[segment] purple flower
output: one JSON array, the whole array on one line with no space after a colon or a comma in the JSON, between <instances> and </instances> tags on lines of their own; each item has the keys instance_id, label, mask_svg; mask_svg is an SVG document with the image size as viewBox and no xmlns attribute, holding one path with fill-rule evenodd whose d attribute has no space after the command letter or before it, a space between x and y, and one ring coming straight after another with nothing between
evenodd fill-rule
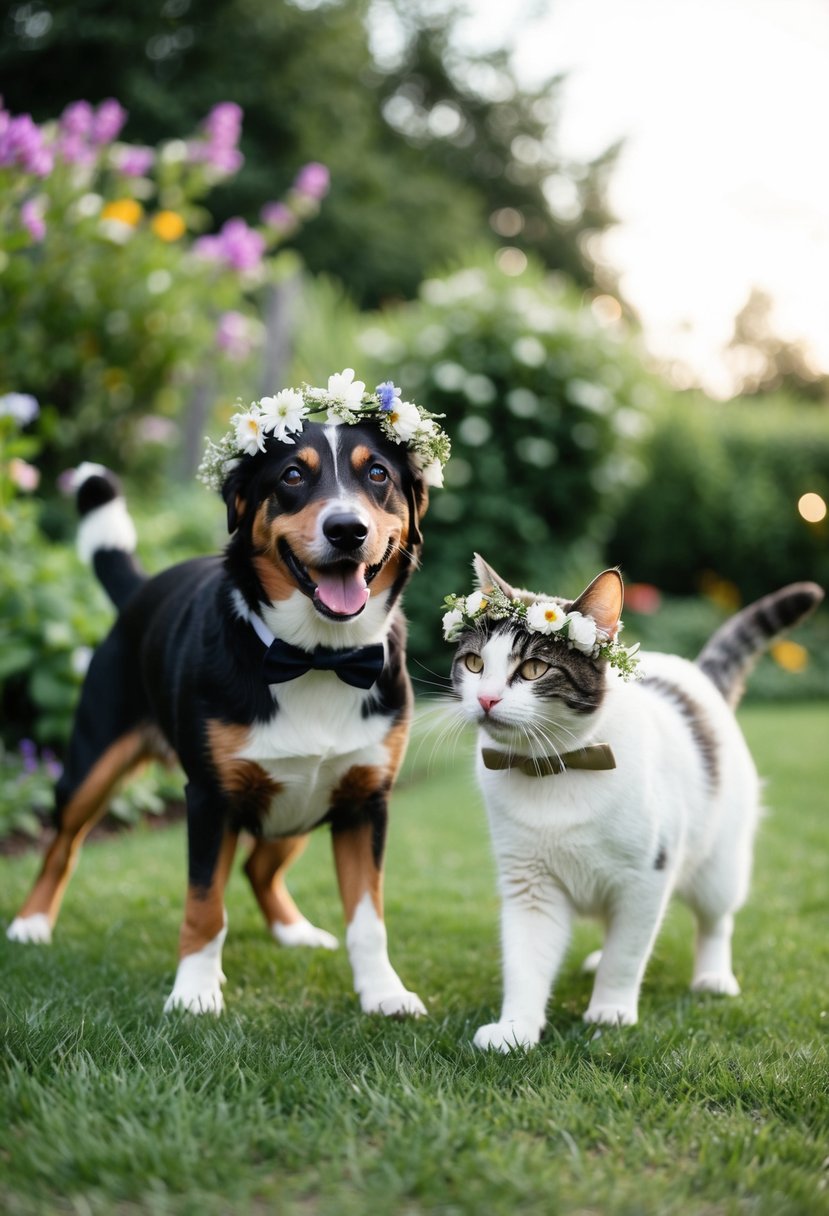
<instances>
[{"instance_id":1,"label":"purple flower","mask_svg":"<svg viewBox=\"0 0 829 1216\"><path fill-rule=\"evenodd\" d=\"M66 106L59 120L60 131L85 138L91 135L95 116L92 107L88 101L79 100Z\"/></svg>"},{"instance_id":2,"label":"purple flower","mask_svg":"<svg viewBox=\"0 0 829 1216\"><path fill-rule=\"evenodd\" d=\"M35 241L42 241L46 233L46 226L43 216L44 205L42 199L27 199L21 207L20 216L23 225Z\"/></svg>"},{"instance_id":3,"label":"purple flower","mask_svg":"<svg viewBox=\"0 0 829 1216\"><path fill-rule=\"evenodd\" d=\"M68 164L89 165L95 161L97 154L95 149L84 136L68 131L59 135L56 150L60 159Z\"/></svg>"},{"instance_id":4,"label":"purple flower","mask_svg":"<svg viewBox=\"0 0 829 1216\"><path fill-rule=\"evenodd\" d=\"M19 750L24 770L28 775L37 772L37 750L36 745L33 740L26 738L20 741Z\"/></svg>"},{"instance_id":5,"label":"purple flower","mask_svg":"<svg viewBox=\"0 0 829 1216\"><path fill-rule=\"evenodd\" d=\"M63 766L52 751L48 749L44 749L42 753L42 760L48 774L52 780L58 780L62 774L63 770Z\"/></svg>"},{"instance_id":6,"label":"purple flower","mask_svg":"<svg viewBox=\"0 0 829 1216\"><path fill-rule=\"evenodd\" d=\"M108 98L101 103L95 113L92 126L91 138L94 143L100 145L110 143L118 136L127 118L127 113L116 99Z\"/></svg>"},{"instance_id":7,"label":"purple flower","mask_svg":"<svg viewBox=\"0 0 829 1216\"><path fill-rule=\"evenodd\" d=\"M118 149L113 154L113 160L117 169L127 177L141 177L147 174L154 164L156 154L152 148L144 146L129 145Z\"/></svg>"},{"instance_id":8,"label":"purple flower","mask_svg":"<svg viewBox=\"0 0 829 1216\"><path fill-rule=\"evenodd\" d=\"M377 386L375 391L379 399L381 410L385 412L391 412L394 408L401 395L401 389L397 387L390 381L384 382Z\"/></svg>"},{"instance_id":9,"label":"purple flower","mask_svg":"<svg viewBox=\"0 0 829 1216\"><path fill-rule=\"evenodd\" d=\"M293 184L295 190L306 197L316 200L322 199L328 192L330 185L330 174L326 166L318 162L310 162L300 169Z\"/></svg>"},{"instance_id":10,"label":"purple flower","mask_svg":"<svg viewBox=\"0 0 829 1216\"><path fill-rule=\"evenodd\" d=\"M51 151L45 144L42 131L28 114L11 117L4 113L5 120L0 128L0 166L17 166L28 172L42 177L48 175L53 166L53 157Z\"/></svg>"},{"instance_id":11,"label":"purple flower","mask_svg":"<svg viewBox=\"0 0 829 1216\"><path fill-rule=\"evenodd\" d=\"M271 201L265 204L260 211L260 217L266 226L282 230L288 229L296 225L296 217L287 205L282 202Z\"/></svg>"},{"instance_id":12,"label":"purple flower","mask_svg":"<svg viewBox=\"0 0 829 1216\"><path fill-rule=\"evenodd\" d=\"M194 250L197 254L210 260L224 261L230 268L239 271L254 270L260 263L265 250L265 241L262 235L249 227L243 219L237 217L226 221L219 234L199 238L194 245Z\"/></svg>"},{"instance_id":13,"label":"purple flower","mask_svg":"<svg viewBox=\"0 0 829 1216\"><path fill-rule=\"evenodd\" d=\"M213 107L203 123L203 128L210 142L227 147L236 145L240 137L243 114L242 109L234 102L222 102Z\"/></svg>"}]
</instances>

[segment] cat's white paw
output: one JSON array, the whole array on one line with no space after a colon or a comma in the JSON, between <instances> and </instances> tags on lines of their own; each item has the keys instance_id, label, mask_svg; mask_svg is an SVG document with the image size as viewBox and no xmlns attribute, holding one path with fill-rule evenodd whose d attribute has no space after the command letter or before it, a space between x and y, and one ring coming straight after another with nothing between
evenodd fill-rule
<instances>
[{"instance_id":1,"label":"cat's white paw","mask_svg":"<svg viewBox=\"0 0 829 1216\"><path fill-rule=\"evenodd\" d=\"M423 1003L415 993L402 989L389 993L363 993L360 998L362 1011L366 1013L378 1013L391 1018L418 1017L427 1015L427 1010Z\"/></svg>"},{"instance_id":2,"label":"cat's white paw","mask_svg":"<svg viewBox=\"0 0 829 1216\"><path fill-rule=\"evenodd\" d=\"M7 939L19 943L50 944L52 939L52 927L48 916L42 912L25 917L17 917L12 921L7 930Z\"/></svg>"},{"instance_id":3,"label":"cat's white paw","mask_svg":"<svg viewBox=\"0 0 829 1216\"><path fill-rule=\"evenodd\" d=\"M481 1026L473 1037L473 1045L480 1050L497 1050L505 1054L517 1050L528 1050L537 1045L540 1039L540 1030L536 1027L517 1020L507 1020Z\"/></svg>"},{"instance_id":4,"label":"cat's white paw","mask_svg":"<svg viewBox=\"0 0 829 1216\"><path fill-rule=\"evenodd\" d=\"M700 973L694 977L691 987L692 991L710 993L721 995L736 996L740 994L741 989L735 976L730 972L716 972L711 971Z\"/></svg>"},{"instance_id":5,"label":"cat's white paw","mask_svg":"<svg viewBox=\"0 0 829 1216\"><path fill-rule=\"evenodd\" d=\"M602 949L596 949L586 956L582 964L581 969L582 973L592 974L597 971L602 955Z\"/></svg>"},{"instance_id":6,"label":"cat's white paw","mask_svg":"<svg viewBox=\"0 0 829 1216\"><path fill-rule=\"evenodd\" d=\"M312 924L304 917L298 921L288 924L277 921L273 922L270 927L272 935L279 944L286 947L303 947L336 950L339 946L338 939L330 933Z\"/></svg>"},{"instance_id":7,"label":"cat's white paw","mask_svg":"<svg viewBox=\"0 0 829 1216\"><path fill-rule=\"evenodd\" d=\"M638 1011L636 1005L624 1005L620 1003L604 1004L591 1002L583 1017L585 1023L612 1026L628 1026L635 1025L638 1020Z\"/></svg>"}]
</instances>

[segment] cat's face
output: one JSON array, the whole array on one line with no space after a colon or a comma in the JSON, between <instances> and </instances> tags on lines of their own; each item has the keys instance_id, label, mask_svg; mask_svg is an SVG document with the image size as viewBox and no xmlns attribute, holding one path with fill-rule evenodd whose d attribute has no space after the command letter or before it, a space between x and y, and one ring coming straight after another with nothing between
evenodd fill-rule
<instances>
[{"instance_id":1,"label":"cat's face","mask_svg":"<svg viewBox=\"0 0 829 1216\"><path fill-rule=\"evenodd\" d=\"M461 632L452 668L453 687L466 717L481 726L495 741L526 753L562 752L579 745L602 704L606 689L607 662L565 641L565 634L552 634L530 627L534 603L542 601L563 611L589 617L603 637L614 638L618 630L623 599L622 582L617 571L606 571L597 577L573 603L554 597L543 597L512 587L476 554L475 567L479 588L484 597L497 589L510 600L523 602L530 610L527 618L478 616Z\"/></svg>"},{"instance_id":2,"label":"cat's face","mask_svg":"<svg viewBox=\"0 0 829 1216\"><path fill-rule=\"evenodd\" d=\"M544 635L523 630L510 621L485 622L461 635L452 669L452 683L466 717L481 726L495 741L516 746L531 744L534 751L554 750L565 751L583 735L589 717L597 712L605 695L605 665Z\"/></svg>"}]
</instances>

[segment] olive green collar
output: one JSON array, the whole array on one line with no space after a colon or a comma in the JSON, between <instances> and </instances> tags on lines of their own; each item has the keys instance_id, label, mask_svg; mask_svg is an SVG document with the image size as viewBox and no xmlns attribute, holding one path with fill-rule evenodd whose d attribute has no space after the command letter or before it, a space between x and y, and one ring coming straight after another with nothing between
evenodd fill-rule
<instances>
[{"instance_id":1,"label":"olive green collar","mask_svg":"<svg viewBox=\"0 0 829 1216\"><path fill-rule=\"evenodd\" d=\"M594 771L610 770L616 768L615 756L609 744L602 743L589 745L583 748L561 754L537 757L526 757L486 747L482 748L481 755L486 768L492 770L505 770L517 768L526 775L532 777L541 777L559 774L572 769Z\"/></svg>"}]
</instances>

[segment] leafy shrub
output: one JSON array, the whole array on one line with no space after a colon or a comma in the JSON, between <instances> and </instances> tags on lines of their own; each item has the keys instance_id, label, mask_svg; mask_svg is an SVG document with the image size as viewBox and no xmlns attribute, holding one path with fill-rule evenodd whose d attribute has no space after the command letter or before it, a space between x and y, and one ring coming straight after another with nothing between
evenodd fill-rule
<instances>
[{"instance_id":1,"label":"leafy shrub","mask_svg":"<svg viewBox=\"0 0 829 1216\"><path fill-rule=\"evenodd\" d=\"M829 499L829 430L825 410L791 400L763 403L753 400L714 403L695 396L677 397L655 414L653 430L641 453L649 475L622 499L608 550L632 580L645 580L675 594L695 594L713 574L736 585L738 600L747 601L791 581L810 578L829 588L829 523L809 524L798 515L797 500L808 491Z\"/></svg>"},{"instance_id":2,"label":"leafy shrub","mask_svg":"<svg viewBox=\"0 0 829 1216\"><path fill-rule=\"evenodd\" d=\"M214 107L195 136L149 148L122 143L117 138L127 115L112 99L94 109L86 102L71 103L56 122L37 127L27 115L12 116L0 107L0 388L33 394L41 403L42 467L53 473L90 455L121 470L135 466L146 476L153 475L190 398L209 391L219 394L233 364L232 396L249 391L253 370L248 359L264 337L258 314L262 290L279 278L285 267L268 253L316 211L327 188L327 171L320 165L305 166L285 200L264 205L258 228L231 218L216 235L199 236L212 222L199 202L215 184L233 175L243 161L237 147L242 113L232 102Z\"/></svg>"}]
</instances>

